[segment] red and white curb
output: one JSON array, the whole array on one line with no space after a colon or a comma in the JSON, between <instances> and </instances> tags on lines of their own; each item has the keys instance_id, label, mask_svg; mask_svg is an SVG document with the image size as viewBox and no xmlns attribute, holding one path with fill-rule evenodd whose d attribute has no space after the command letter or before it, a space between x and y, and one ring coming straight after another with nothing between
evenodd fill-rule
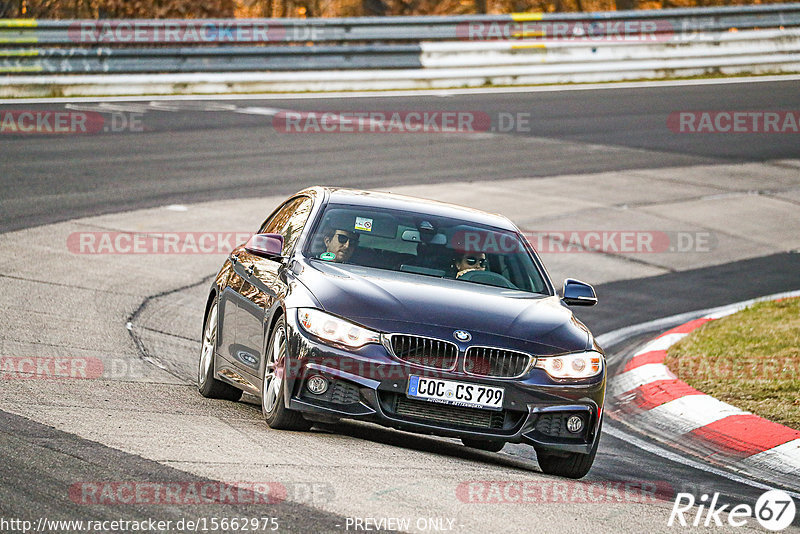
<instances>
[{"instance_id":1,"label":"red and white curb","mask_svg":"<svg viewBox=\"0 0 800 534\"><path fill-rule=\"evenodd\" d=\"M707 458L745 472L762 471L766 470L781 475L800 476L800 431L769 421L702 393L678 379L663 363L669 347L703 324L731 314L743 309L755 301L710 310L706 314L666 331L637 350L609 384L608 393L615 408L616 417L631 427L645 430L656 429L663 439L665 435L676 444L697 444L701 450L709 451ZM773 299L797 296L800 292L775 295ZM698 451L698 446L687 447Z\"/></svg>"}]
</instances>

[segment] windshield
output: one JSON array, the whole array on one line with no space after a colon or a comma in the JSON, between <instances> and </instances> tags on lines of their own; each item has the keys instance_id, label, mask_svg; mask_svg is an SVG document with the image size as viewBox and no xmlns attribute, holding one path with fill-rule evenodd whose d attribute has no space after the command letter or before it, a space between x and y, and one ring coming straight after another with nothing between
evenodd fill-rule
<instances>
[{"instance_id":1,"label":"windshield","mask_svg":"<svg viewBox=\"0 0 800 534\"><path fill-rule=\"evenodd\" d=\"M327 262L343 263L433 277L454 279L466 283L475 283L534 293L548 293L548 286L524 242L518 233L461 220L418 213L366 207L355 207L332 204L327 207L306 246L305 256Z\"/></svg>"}]
</instances>

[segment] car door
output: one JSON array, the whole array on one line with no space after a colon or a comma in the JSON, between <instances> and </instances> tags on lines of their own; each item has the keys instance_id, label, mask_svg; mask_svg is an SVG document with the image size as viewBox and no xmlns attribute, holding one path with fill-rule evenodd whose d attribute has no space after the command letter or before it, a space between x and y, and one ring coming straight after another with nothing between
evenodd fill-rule
<instances>
[{"instance_id":1,"label":"car door","mask_svg":"<svg viewBox=\"0 0 800 534\"><path fill-rule=\"evenodd\" d=\"M262 364L264 344L264 324L266 311L271 309L276 302L286 294L287 285L282 271L286 268L282 262L259 257L243 250L238 257L238 267L244 274L236 318L236 354L235 363L242 371L259 380ZM278 233L284 237L283 257L290 255L309 217L313 203L311 198L303 196L289 200L260 228L259 233Z\"/></svg>"},{"instance_id":2,"label":"car door","mask_svg":"<svg viewBox=\"0 0 800 534\"><path fill-rule=\"evenodd\" d=\"M218 350L222 357L231 362L236 361L237 348L236 343L236 318L239 307L240 294L244 281L245 272L237 263L239 255L244 247L239 247L231 252L230 257L232 268L222 291L219 296L218 305L219 322L218 339Z\"/></svg>"}]
</instances>

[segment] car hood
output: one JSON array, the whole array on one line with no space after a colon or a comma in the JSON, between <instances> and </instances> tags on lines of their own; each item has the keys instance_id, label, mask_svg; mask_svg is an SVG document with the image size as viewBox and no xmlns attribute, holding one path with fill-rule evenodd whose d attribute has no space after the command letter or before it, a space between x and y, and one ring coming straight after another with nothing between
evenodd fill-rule
<instances>
[{"instance_id":1,"label":"car hood","mask_svg":"<svg viewBox=\"0 0 800 534\"><path fill-rule=\"evenodd\" d=\"M586 350L592 346L591 336L588 330L556 296L548 297L461 281L348 265L342 265L313 260L304 264L299 278L326 311L378 331L413 334L453 340L454 330L466 330L472 334L471 344L499 345L541 355Z\"/></svg>"}]
</instances>

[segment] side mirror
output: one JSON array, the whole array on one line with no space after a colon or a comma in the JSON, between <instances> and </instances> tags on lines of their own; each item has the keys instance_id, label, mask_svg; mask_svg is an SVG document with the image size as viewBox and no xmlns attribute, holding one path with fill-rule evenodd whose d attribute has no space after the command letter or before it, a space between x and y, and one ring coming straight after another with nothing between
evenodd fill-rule
<instances>
[{"instance_id":1,"label":"side mirror","mask_svg":"<svg viewBox=\"0 0 800 534\"><path fill-rule=\"evenodd\" d=\"M266 258L273 258L281 255L284 242L283 236L279 234L253 234L245 245L245 250L254 255Z\"/></svg>"},{"instance_id":2,"label":"side mirror","mask_svg":"<svg viewBox=\"0 0 800 534\"><path fill-rule=\"evenodd\" d=\"M588 284L572 278L568 278L564 280L563 291L563 295L562 299L567 305L584 306L594 306L597 302L597 298L594 290L592 286Z\"/></svg>"}]
</instances>

